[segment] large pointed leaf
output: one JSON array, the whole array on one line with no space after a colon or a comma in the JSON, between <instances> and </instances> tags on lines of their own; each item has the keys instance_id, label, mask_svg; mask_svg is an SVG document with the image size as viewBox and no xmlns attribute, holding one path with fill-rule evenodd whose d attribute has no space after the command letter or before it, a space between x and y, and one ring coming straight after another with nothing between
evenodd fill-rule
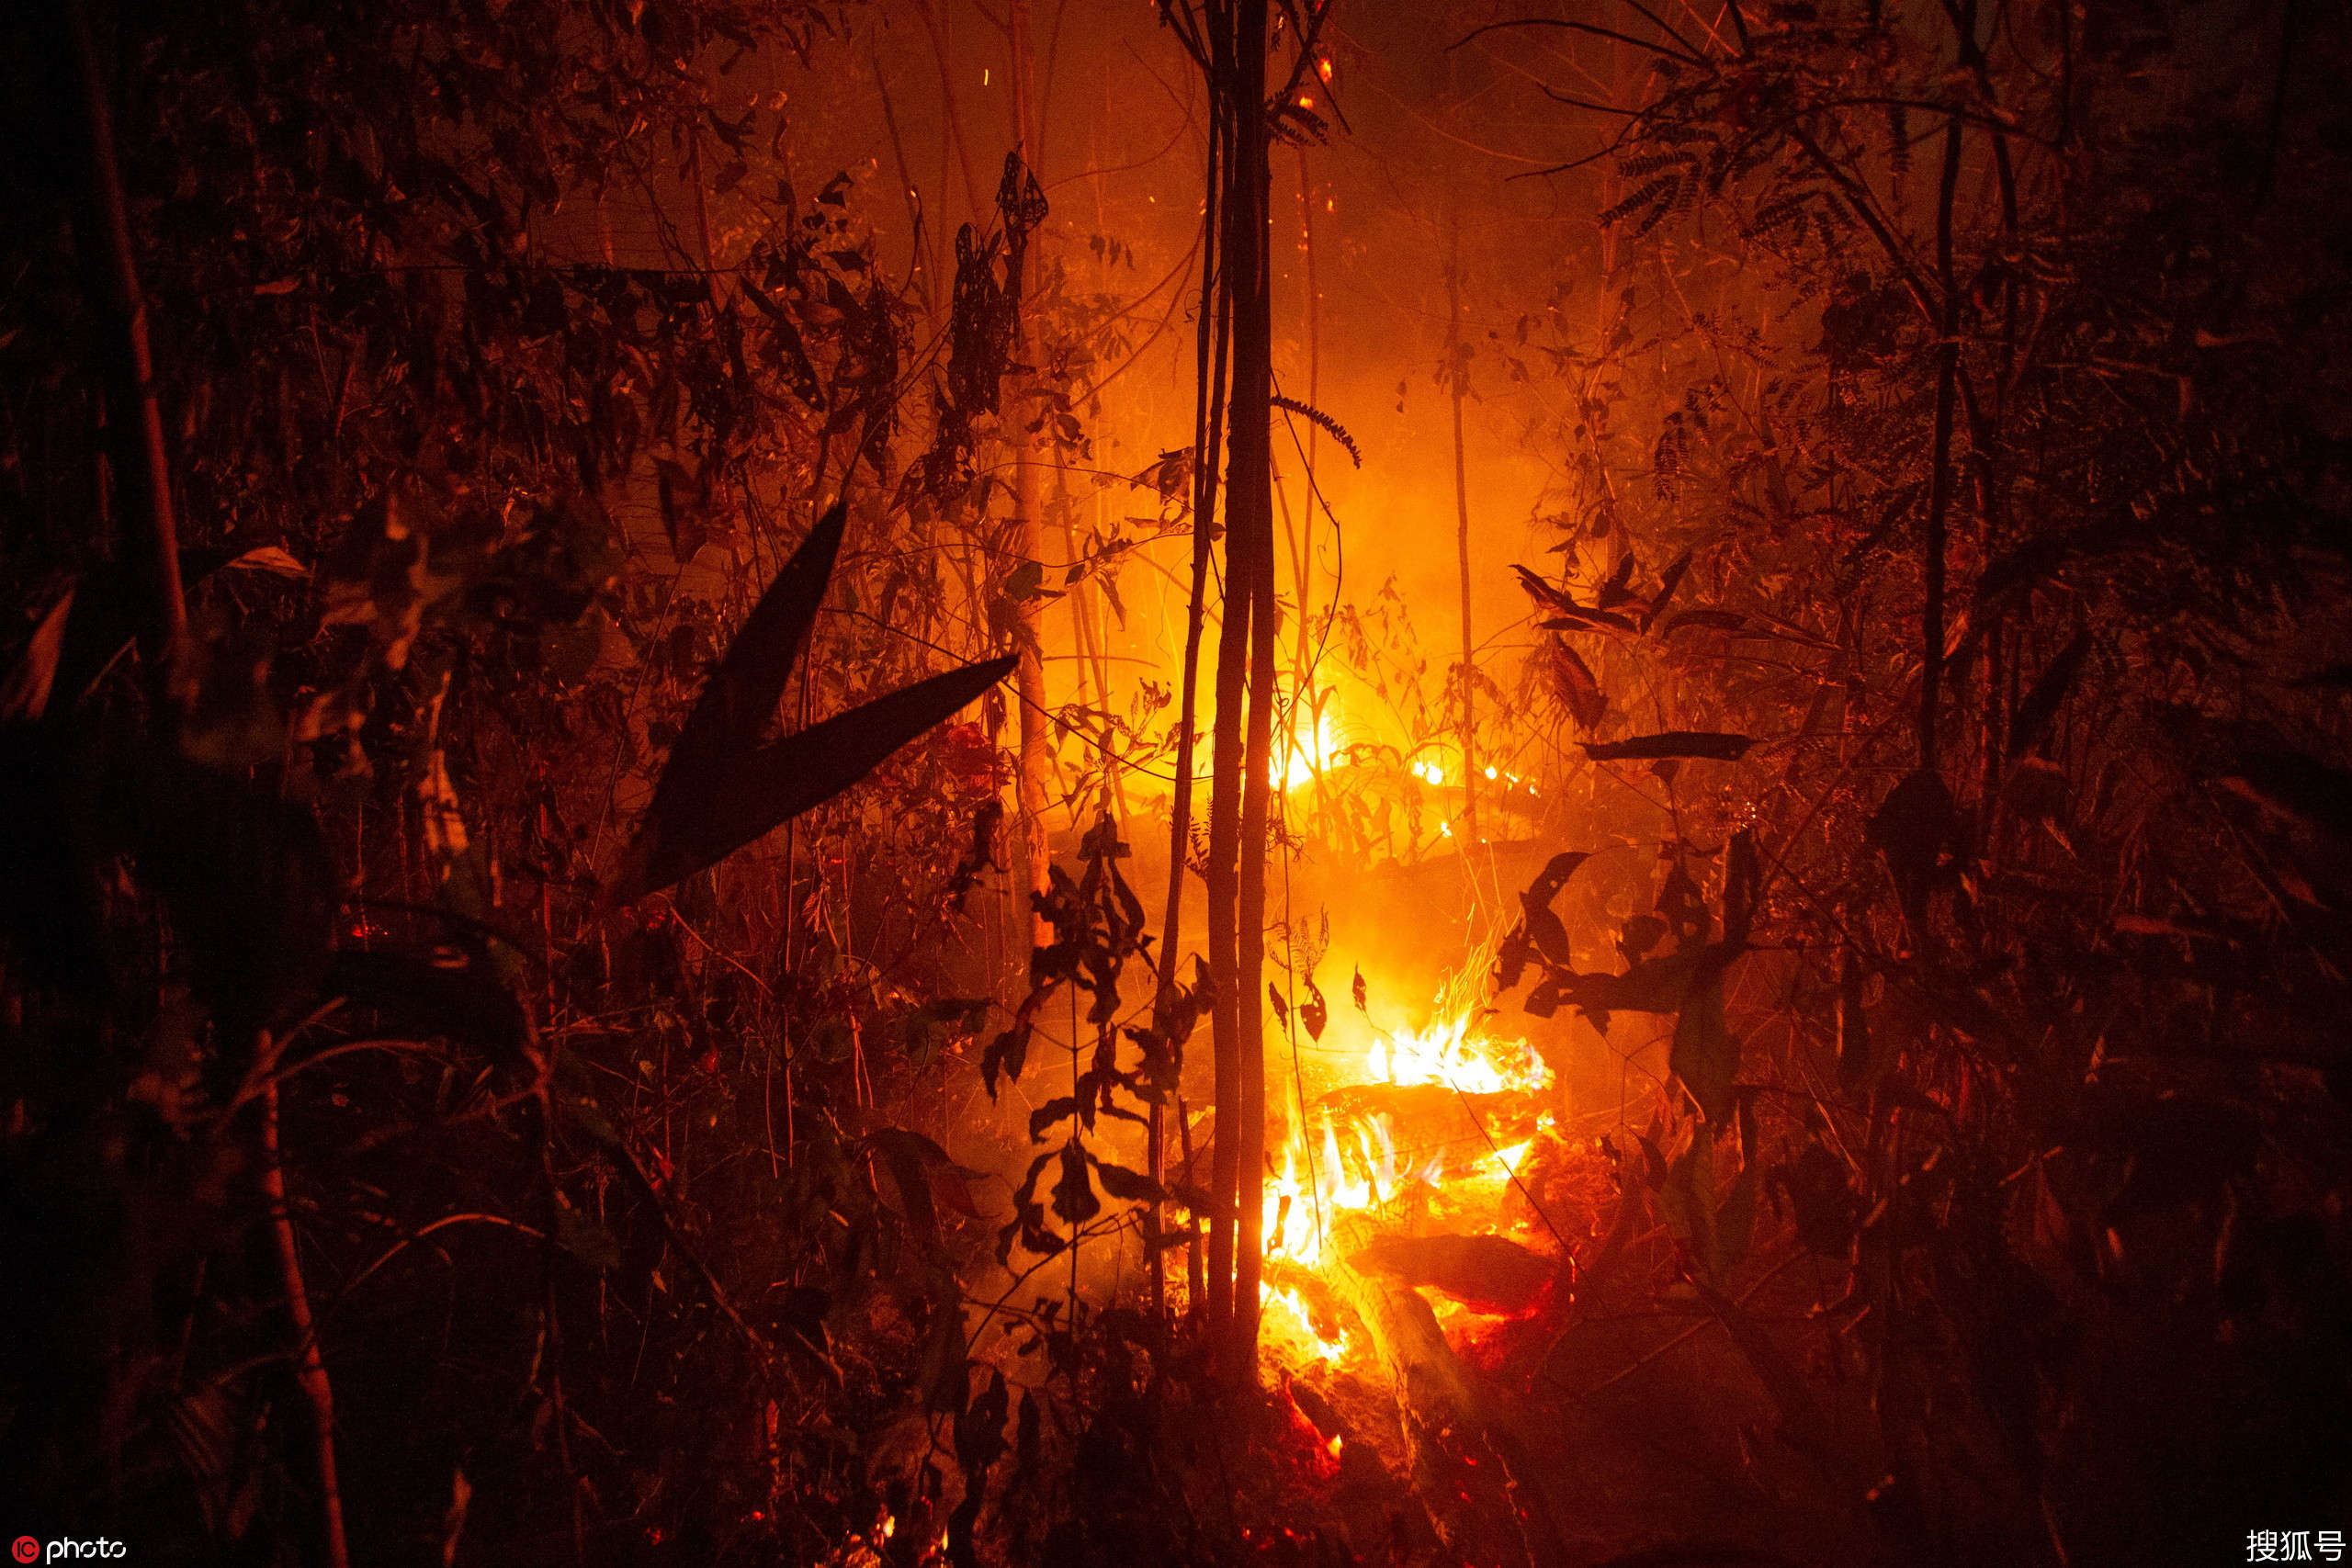
<instances>
[{"instance_id":1,"label":"large pointed leaf","mask_svg":"<svg viewBox=\"0 0 2352 1568\"><path fill-rule=\"evenodd\" d=\"M709 775L688 787L668 788L682 761L674 753L611 897L616 903L627 903L689 876L786 821L854 785L903 744L950 716L1013 671L1017 658L1007 656L934 676L752 751L720 754L708 763Z\"/></svg>"},{"instance_id":2,"label":"large pointed leaf","mask_svg":"<svg viewBox=\"0 0 2352 1568\"><path fill-rule=\"evenodd\" d=\"M773 581L741 628L683 728L657 788L653 815L662 816L664 795L674 797L709 789L729 761L741 761L772 717L820 607L842 544L846 520L846 504L837 502L820 521Z\"/></svg>"}]
</instances>

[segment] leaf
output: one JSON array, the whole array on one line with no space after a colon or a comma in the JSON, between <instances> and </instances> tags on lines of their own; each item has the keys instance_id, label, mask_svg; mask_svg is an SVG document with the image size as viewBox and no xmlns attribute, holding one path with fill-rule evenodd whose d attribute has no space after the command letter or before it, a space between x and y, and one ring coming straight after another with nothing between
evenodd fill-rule
<instances>
[{"instance_id":1,"label":"leaf","mask_svg":"<svg viewBox=\"0 0 2352 1568\"><path fill-rule=\"evenodd\" d=\"M1588 631L1600 629L1631 633L1638 630L1634 622L1612 612L1570 606L1564 609L1555 617L1539 623L1540 628L1553 631L1570 630Z\"/></svg>"},{"instance_id":2,"label":"leaf","mask_svg":"<svg viewBox=\"0 0 2352 1568\"><path fill-rule=\"evenodd\" d=\"M108 784L110 807L133 854L140 880L161 895L167 908L175 942L187 955L193 990L216 1014L216 1036L225 1041L244 1041L277 1014L310 1003L328 965L335 882L312 815L246 781L193 763L175 750L157 750L123 762Z\"/></svg>"},{"instance_id":3,"label":"leaf","mask_svg":"<svg viewBox=\"0 0 2352 1568\"><path fill-rule=\"evenodd\" d=\"M75 594L70 586L44 615L19 658L0 684L0 720L37 720L42 716L53 689L67 626Z\"/></svg>"},{"instance_id":4,"label":"leaf","mask_svg":"<svg viewBox=\"0 0 2352 1568\"><path fill-rule=\"evenodd\" d=\"M1112 1163L1096 1160L1094 1168L1104 1192L1112 1198L1133 1202L1159 1202L1167 1196L1162 1187L1147 1175Z\"/></svg>"},{"instance_id":5,"label":"leaf","mask_svg":"<svg viewBox=\"0 0 2352 1568\"><path fill-rule=\"evenodd\" d=\"M1551 964L1565 969L1572 961L1566 935L1559 918L1550 908L1563 886L1589 855L1583 852L1565 852L1554 855L1537 878L1521 896L1525 936Z\"/></svg>"},{"instance_id":6,"label":"leaf","mask_svg":"<svg viewBox=\"0 0 2352 1568\"><path fill-rule=\"evenodd\" d=\"M1633 601L1636 598L1628 586L1638 564L1637 558L1629 550L1621 559L1614 572L1600 589L1596 600L1597 607L1605 610L1612 609L1619 604Z\"/></svg>"},{"instance_id":7,"label":"leaf","mask_svg":"<svg viewBox=\"0 0 2352 1568\"><path fill-rule=\"evenodd\" d=\"M1669 932L1668 922L1653 914L1637 914L1629 919L1623 928L1616 944L1630 969L1638 965Z\"/></svg>"},{"instance_id":8,"label":"leaf","mask_svg":"<svg viewBox=\"0 0 2352 1568\"><path fill-rule=\"evenodd\" d=\"M1643 760L1687 758L1737 761L1754 742L1747 736L1716 732L1671 731L1604 743L1585 743L1582 748L1592 761Z\"/></svg>"},{"instance_id":9,"label":"leaf","mask_svg":"<svg viewBox=\"0 0 2352 1568\"><path fill-rule=\"evenodd\" d=\"M1329 1007L1313 976L1309 974L1305 982L1309 998L1299 1006L1300 1020L1311 1041L1319 1041L1329 1020Z\"/></svg>"},{"instance_id":10,"label":"leaf","mask_svg":"<svg viewBox=\"0 0 2352 1568\"><path fill-rule=\"evenodd\" d=\"M1059 1156L1060 1173L1052 1193L1052 1212L1075 1227L1082 1226L1100 1213L1102 1205L1092 1190L1089 1178L1089 1161L1080 1145L1074 1139L1064 1145Z\"/></svg>"},{"instance_id":11,"label":"leaf","mask_svg":"<svg viewBox=\"0 0 2352 1568\"><path fill-rule=\"evenodd\" d=\"M1289 1010L1274 983L1270 980L1267 987L1268 998L1276 1018L1278 1028L1287 1031L1289 1024Z\"/></svg>"},{"instance_id":12,"label":"leaf","mask_svg":"<svg viewBox=\"0 0 2352 1568\"><path fill-rule=\"evenodd\" d=\"M1354 970L1351 984L1351 994L1354 1006L1360 1013L1367 1013L1367 988L1364 977L1359 967Z\"/></svg>"},{"instance_id":13,"label":"leaf","mask_svg":"<svg viewBox=\"0 0 2352 1568\"><path fill-rule=\"evenodd\" d=\"M2012 717L2007 754L2011 761L2040 746L2081 668L2091 644L2087 629L2077 633L2041 672L2019 703Z\"/></svg>"},{"instance_id":14,"label":"leaf","mask_svg":"<svg viewBox=\"0 0 2352 1568\"><path fill-rule=\"evenodd\" d=\"M1944 870L1945 855L1954 848L1960 829L1958 814L1949 790L1937 773L1921 768L1905 775L1883 799L1866 825L1866 838L1883 855L1905 914L1916 931L1924 916L1928 891Z\"/></svg>"},{"instance_id":15,"label":"leaf","mask_svg":"<svg viewBox=\"0 0 2352 1568\"><path fill-rule=\"evenodd\" d=\"M851 788L906 742L956 713L1014 671L1017 659L1008 656L934 676L757 750L723 773L678 789L666 801L660 788L611 897L614 903L626 903L678 882L796 816ZM662 776L666 785L677 767L675 756ZM690 816L682 801L697 808Z\"/></svg>"},{"instance_id":16,"label":"leaf","mask_svg":"<svg viewBox=\"0 0 2352 1568\"><path fill-rule=\"evenodd\" d=\"M1004 1428L1009 1408L1009 1391L1001 1368L991 1368L989 1384L956 1422L955 1445L959 1465L970 1483L987 1471L1005 1450Z\"/></svg>"},{"instance_id":17,"label":"leaf","mask_svg":"<svg viewBox=\"0 0 2352 1568\"><path fill-rule=\"evenodd\" d=\"M932 1163L952 1163L935 1142L922 1134L901 1128L885 1128L873 1134L868 1143L882 1157L899 1190L902 1209L917 1239L928 1247L936 1247L941 1237L927 1168Z\"/></svg>"},{"instance_id":18,"label":"leaf","mask_svg":"<svg viewBox=\"0 0 2352 1568\"><path fill-rule=\"evenodd\" d=\"M619 1245L604 1224L594 1215L568 1206L557 1209L556 1226L558 1245L598 1273L608 1273L619 1268L623 1260Z\"/></svg>"},{"instance_id":19,"label":"leaf","mask_svg":"<svg viewBox=\"0 0 2352 1568\"><path fill-rule=\"evenodd\" d=\"M1355 441L1335 419L1313 406L1276 394L1271 400L1272 407L1298 414L1310 420L1329 434L1349 454L1355 468L1363 468L1362 453Z\"/></svg>"},{"instance_id":20,"label":"leaf","mask_svg":"<svg viewBox=\"0 0 2352 1568\"><path fill-rule=\"evenodd\" d=\"M1714 1270L1718 1277L1729 1272L1745 1260L1751 1242L1758 1184L1758 1169L1751 1152L1716 1214L1713 1226L1715 1246Z\"/></svg>"},{"instance_id":21,"label":"leaf","mask_svg":"<svg viewBox=\"0 0 2352 1568\"><path fill-rule=\"evenodd\" d=\"M1555 688L1574 722L1588 734L1598 728L1607 714L1608 702L1589 667L1565 639L1555 635L1545 645Z\"/></svg>"},{"instance_id":22,"label":"leaf","mask_svg":"<svg viewBox=\"0 0 2352 1568\"><path fill-rule=\"evenodd\" d=\"M1046 1132L1057 1122L1075 1116L1079 1113L1079 1102L1073 1096L1061 1096L1051 1100L1032 1111L1029 1120L1029 1136L1033 1143L1042 1141Z\"/></svg>"},{"instance_id":23,"label":"leaf","mask_svg":"<svg viewBox=\"0 0 2352 1568\"><path fill-rule=\"evenodd\" d=\"M925 1343L921 1371L921 1383L927 1410L960 1417L969 1397L968 1375L970 1364L966 1354L963 1309L941 1303L933 1307L934 1314Z\"/></svg>"},{"instance_id":24,"label":"leaf","mask_svg":"<svg viewBox=\"0 0 2352 1568\"><path fill-rule=\"evenodd\" d=\"M1692 609L1677 613L1667 620L1660 635L1669 638L1678 631L1687 626L1736 633L1745 627L1747 617L1738 613L1707 609Z\"/></svg>"},{"instance_id":25,"label":"leaf","mask_svg":"<svg viewBox=\"0 0 2352 1568\"><path fill-rule=\"evenodd\" d=\"M1737 951L1726 943L1706 949L1676 1025L1669 1058L1670 1072L1687 1088L1710 1124L1720 1125L1731 1108L1733 1085L1738 1067L1739 1046L1729 1030L1724 1010L1723 972Z\"/></svg>"},{"instance_id":26,"label":"leaf","mask_svg":"<svg viewBox=\"0 0 2352 1568\"><path fill-rule=\"evenodd\" d=\"M985 1086L993 1100L996 1095L1000 1072L1010 1081L1017 1082L1023 1068L1032 1025L1023 1020L1017 1020L1012 1027L1000 1032L983 1053L981 1067Z\"/></svg>"},{"instance_id":27,"label":"leaf","mask_svg":"<svg viewBox=\"0 0 2352 1568\"><path fill-rule=\"evenodd\" d=\"M674 798L707 792L715 784L711 775L749 750L774 720L780 699L819 612L847 527L846 502L837 502L819 521L763 593L709 678L681 730L657 789L652 815L661 816L664 790Z\"/></svg>"}]
</instances>

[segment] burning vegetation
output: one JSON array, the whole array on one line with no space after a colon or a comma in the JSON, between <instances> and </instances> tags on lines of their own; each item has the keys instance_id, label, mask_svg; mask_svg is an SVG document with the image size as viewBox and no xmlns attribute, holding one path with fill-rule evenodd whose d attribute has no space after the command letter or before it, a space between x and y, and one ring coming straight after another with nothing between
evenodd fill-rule
<instances>
[{"instance_id":1,"label":"burning vegetation","mask_svg":"<svg viewBox=\"0 0 2352 1568\"><path fill-rule=\"evenodd\" d=\"M1029 0L539 0L174 8L39 0L7 59L0 321L0 1515L35 1556L104 1539L164 1562L1537 1567L2325 1561L2352 1523L2347 977L2352 969L2352 243L2346 18L2296 0L1571 0L1551 8L1266 0L1040 9Z\"/></svg>"}]
</instances>

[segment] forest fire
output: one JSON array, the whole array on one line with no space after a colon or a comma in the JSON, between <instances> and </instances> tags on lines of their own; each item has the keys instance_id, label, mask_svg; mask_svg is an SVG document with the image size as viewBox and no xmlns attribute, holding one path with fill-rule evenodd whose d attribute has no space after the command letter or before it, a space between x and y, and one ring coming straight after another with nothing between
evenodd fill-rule
<instances>
[{"instance_id":1,"label":"forest fire","mask_svg":"<svg viewBox=\"0 0 2352 1568\"><path fill-rule=\"evenodd\" d=\"M105 1540L161 1565L922 1568L1865 1568L2318 1560L2341 1548L2352 1461L2352 8L2286 0L1182 0L1047 7L1033 0L245 0L229 8L34 0L0 62L0 1509L22 1557Z\"/></svg>"}]
</instances>

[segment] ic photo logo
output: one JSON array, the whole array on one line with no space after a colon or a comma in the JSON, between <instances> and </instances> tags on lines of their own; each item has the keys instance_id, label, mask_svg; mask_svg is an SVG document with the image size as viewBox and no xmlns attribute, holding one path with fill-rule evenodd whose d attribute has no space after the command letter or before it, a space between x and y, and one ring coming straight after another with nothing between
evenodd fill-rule
<instances>
[{"instance_id":1,"label":"ic photo logo","mask_svg":"<svg viewBox=\"0 0 2352 1568\"><path fill-rule=\"evenodd\" d=\"M123 1542L102 1538L82 1540L60 1539L44 1543L28 1535L17 1537L11 1546L11 1556L16 1562L26 1565L39 1561L44 1564L90 1558L121 1558L127 1556L127 1546Z\"/></svg>"}]
</instances>

